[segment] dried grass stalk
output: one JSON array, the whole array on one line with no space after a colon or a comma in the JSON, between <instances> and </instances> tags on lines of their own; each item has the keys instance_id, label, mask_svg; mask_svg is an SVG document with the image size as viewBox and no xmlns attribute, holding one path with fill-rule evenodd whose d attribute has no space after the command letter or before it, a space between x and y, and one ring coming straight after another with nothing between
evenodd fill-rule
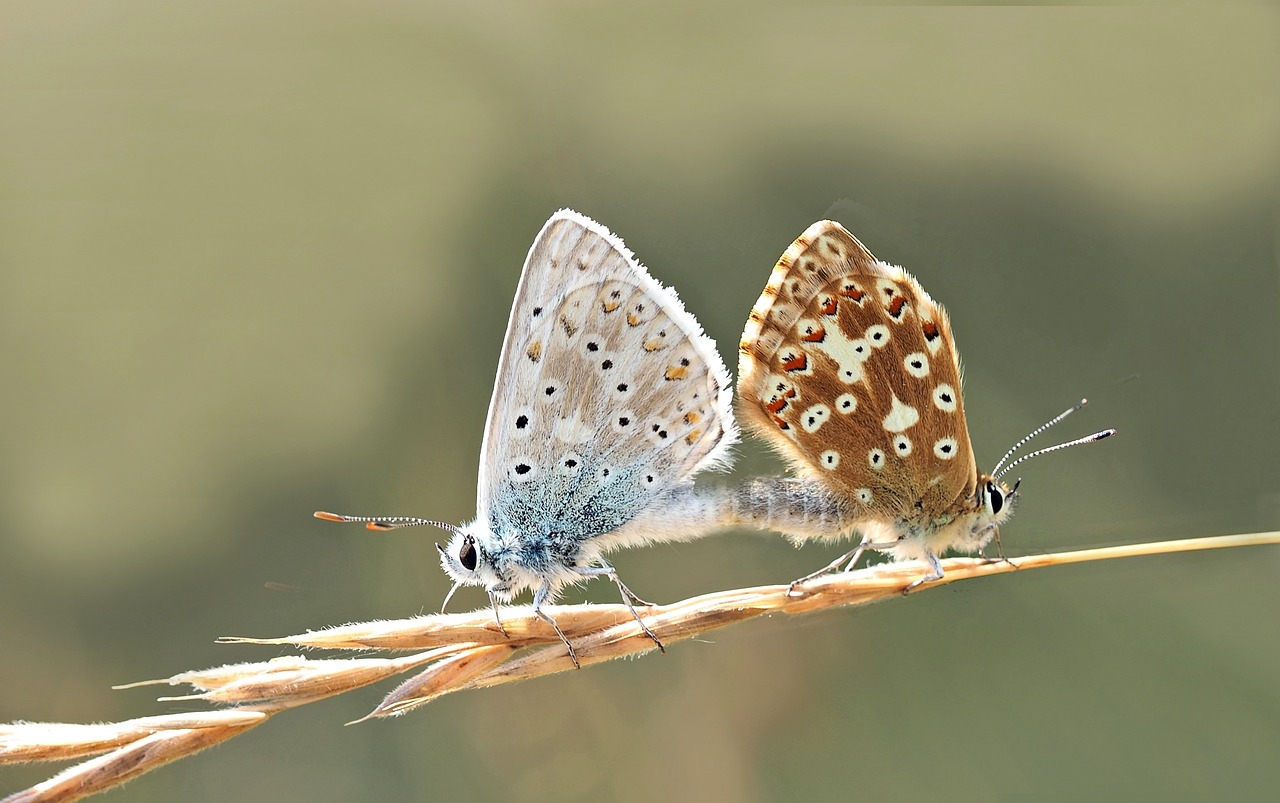
<instances>
[{"instance_id":1,"label":"dried grass stalk","mask_svg":"<svg viewBox=\"0 0 1280 803\"><path fill-rule=\"evenodd\" d=\"M0 726L0 763L64 760L103 753L3 801L72 801L94 794L255 727L278 712L357 689L416 668L422 671L392 691L365 719L398 716L443 695L460 690L482 688L570 670L574 666L554 631L527 607L503 609L504 636L487 608L473 612L354 624L279 638L222 637L220 643L284 645L335 650L414 650L400 657L319 659L291 656L189 672L139 684L189 685L198 693L160 700L206 700L229 707L201 713L139 718L116 724L84 725L22 722ZM796 614L895 598L921 574L918 563L898 563L821 577L788 594L785 584L716 592L640 611L647 625L667 645L736 623L770 613ZM1278 532L1112 547L994 561L958 557L944 561L945 577L912 593L971 578L1080 562L1177 552L1280 543ZM656 649L624 606L582 604L548 609L574 644L583 667Z\"/></svg>"}]
</instances>

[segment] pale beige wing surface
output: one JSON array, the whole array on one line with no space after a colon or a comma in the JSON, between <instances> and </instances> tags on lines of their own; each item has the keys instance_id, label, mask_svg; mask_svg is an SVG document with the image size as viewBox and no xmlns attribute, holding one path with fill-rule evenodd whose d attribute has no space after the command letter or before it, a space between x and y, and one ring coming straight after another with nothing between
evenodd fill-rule
<instances>
[{"instance_id":1,"label":"pale beige wing surface","mask_svg":"<svg viewBox=\"0 0 1280 803\"><path fill-rule=\"evenodd\" d=\"M865 504L870 519L933 521L955 508L956 499L972 495L977 474L962 407L960 369L947 315L903 269L879 261L843 227L829 220L813 224L781 257L749 318L740 347L739 404L746 423L787 458L793 467L844 497Z\"/></svg>"},{"instance_id":2,"label":"pale beige wing surface","mask_svg":"<svg viewBox=\"0 0 1280 803\"><path fill-rule=\"evenodd\" d=\"M498 529L532 527L580 538L603 533L627 521L661 492L722 460L737 436L732 414L729 378L715 347L673 292L650 277L620 241L601 225L567 209L549 219L529 252L511 313L489 413L482 453L480 515Z\"/></svg>"}]
</instances>

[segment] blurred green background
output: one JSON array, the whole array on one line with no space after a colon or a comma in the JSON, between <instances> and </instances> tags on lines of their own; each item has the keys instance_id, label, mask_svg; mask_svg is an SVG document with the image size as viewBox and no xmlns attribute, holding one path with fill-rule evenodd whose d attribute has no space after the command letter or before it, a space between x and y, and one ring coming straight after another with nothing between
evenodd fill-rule
<instances>
[{"instance_id":1,"label":"blurred green background","mask_svg":"<svg viewBox=\"0 0 1280 803\"><path fill-rule=\"evenodd\" d=\"M988 467L1013 441L1084 394L1093 404L1056 434L1118 426L1121 437L1027 465L1022 508L1003 536L1010 554L1280 528L1277 194L1280 175L1280 15L1272 8L966 8L550 3L281 2L7 2L0 20L0 718L86 722L201 708L153 701L162 688L112 692L109 685L280 653L212 644L219 634L269 635L436 610L447 588L428 531L377 536L311 519L313 510L471 518L482 426L510 301L527 247L550 212L569 205L613 228L704 324L732 366L740 328L779 254L814 219L836 216L882 258L907 266L950 311L966 364L968 417L980 463ZM636 661L441 700L400 720L342 728L377 704L378 688L308 707L111 794L121 800L510 800L1057 799L1272 799L1280 779L1280 549L1264 548L1092 564L965 583L874 608L752 623ZM795 550L776 537L732 532L696 543L626 551L615 562L636 592L661 602L736 585L787 581L828 561L837 547ZM779 460L751 442L742 448L736 476L781 471ZM0 770L0 794L27 787L54 767ZM614 600L608 583L595 583L565 599ZM458 609L484 604L474 588L458 595Z\"/></svg>"}]
</instances>

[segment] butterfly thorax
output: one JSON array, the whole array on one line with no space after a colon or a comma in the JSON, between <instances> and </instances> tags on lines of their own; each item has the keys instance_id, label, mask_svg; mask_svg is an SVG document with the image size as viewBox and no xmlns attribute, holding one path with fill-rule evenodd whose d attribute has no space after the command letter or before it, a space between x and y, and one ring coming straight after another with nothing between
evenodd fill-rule
<instances>
[{"instance_id":1,"label":"butterfly thorax","mask_svg":"<svg viewBox=\"0 0 1280 803\"><path fill-rule=\"evenodd\" d=\"M999 526L1011 517L1018 496L1005 485L994 480L990 475L982 474L975 477L975 491L971 494L958 498L951 507L935 515L923 514L916 518L900 520L888 529L888 537L883 533L873 534L873 540L880 543L901 539L900 545L887 551L896 559L925 559L928 554L942 555L948 552L967 554L979 553L996 535Z\"/></svg>"},{"instance_id":2,"label":"butterfly thorax","mask_svg":"<svg viewBox=\"0 0 1280 803\"><path fill-rule=\"evenodd\" d=\"M452 558L443 565L454 580L466 585L480 585L506 602L527 588L535 588L548 581L553 589L582 579L576 568L594 563L598 550L584 549L584 541L579 537L549 526L540 527L537 532L487 527L481 518L462 526L461 531L451 541L445 553ZM463 554L468 542L474 550L473 568L465 567L457 556Z\"/></svg>"}]
</instances>

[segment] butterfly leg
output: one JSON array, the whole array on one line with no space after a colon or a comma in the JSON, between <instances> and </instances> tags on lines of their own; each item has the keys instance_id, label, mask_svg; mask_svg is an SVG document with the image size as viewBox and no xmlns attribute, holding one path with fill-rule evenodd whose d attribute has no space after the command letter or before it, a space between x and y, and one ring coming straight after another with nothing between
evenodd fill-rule
<instances>
[{"instance_id":1,"label":"butterfly leg","mask_svg":"<svg viewBox=\"0 0 1280 803\"><path fill-rule=\"evenodd\" d=\"M553 617L542 610L542 606L551 595L552 588L550 583L544 582L534 594L533 603L534 614L540 619L549 624L567 648L568 654L576 669L580 669L581 667L574 648Z\"/></svg>"},{"instance_id":2,"label":"butterfly leg","mask_svg":"<svg viewBox=\"0 0 1280 803\"><path fill-rule=\"evenodd\" d=\"M648 607L652 607L653 603L646 602L631 591L622 581L614 568L606 564L598 567L579 568L579 572L587 576L605 576L614 582L630 612L646 635L655 643L660 650L665 653L665 646L651 630L639 615L632 602Z\"/></svg>"},{"instance_id":3,"label":"butterfly leg","mask_svg":"<svg viewBox=\"0 0 1280 803\"><path fill-rule=\"evenodd\" d=\"M926 553L926 559L932 569L930 573L914 581L903 589L902 594L905 596L919 586L925 583L938 581L942 578L944 574L942 566L938 557L931 551Z\"/></svg>"},{"instance_id":4,"label":"butterfly leg","mask_svg":"<svg viewBox=\"0 0 1280 803\"><path fill-rule=\"evenodd\" d=\"M1003 551L998 526L994 524L990 524L979 533L980 538L988 530L992 532L997 548L998 556L993 559L986 556L984 551L986 546L979 548L978 555L984 562L991 563L1008 563L1015 568L1018 566L1006 557Z\"/></svg>"},{"instance_id":5,"label":"butterfly leg","mask_svg":"<svg viewBox=\"0 0 1280 803\"><path fill-rule=\"evenodd\" d=\"M851 571L866 550L880 550L889 549L897 545L897 542L875 543L864 539L856 548L845 553L826 566L817 571L791 582L788 586L786 596L798 596L795 591L796 587L822 576L839 571L841 566L844 565L844 571Z\"/></svg>"},{"instance_id":6,"label":"butterfly leg","mask_svg":"<svg viewBox=\"0 0 1280 803\"><path fill-rule=\"evenodd\" d=\"M499 605L497 595L493 592L489 590L489 596L496 624L504 636L509 638L509 635L505 628L500 618ZM446 598L446 605L449 599ZM449 595L452 596L452 590Z\"/></svg>"}]
</instances>

